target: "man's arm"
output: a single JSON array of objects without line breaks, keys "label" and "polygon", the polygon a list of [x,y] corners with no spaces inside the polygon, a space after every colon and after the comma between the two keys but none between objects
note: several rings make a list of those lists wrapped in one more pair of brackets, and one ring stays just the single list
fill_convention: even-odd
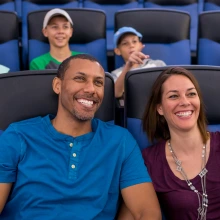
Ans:
[{"label": "man's arm", "polygon": [[10,192],[12,184],[13,183],[0,183],[0,215],[2,211],[8,198],[8,196]]},{"label": "man's arm", "polygon": [[160,220],[162,219],[161,214],[161,212],[158,200],[153,186],[152,183],[140,183],[142,184],[138,184],[122,189],[121,191],[124,202],[124,203],[121,208],[118,216],[118,220],[142,220],[140,219],[149,220]]}]

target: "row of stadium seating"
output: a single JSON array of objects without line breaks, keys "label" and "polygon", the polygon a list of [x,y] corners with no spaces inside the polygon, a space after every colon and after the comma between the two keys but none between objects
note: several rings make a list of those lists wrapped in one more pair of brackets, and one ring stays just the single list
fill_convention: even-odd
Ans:
[{"label": "row of stadium seating", "polygon": [[[0,115],[2,116],[0,122],[0,130],[5,130],[8,125],[13,122],[18,121],[37,116],[43,116],[49,113],[52,114],[56,114],[57,108],[57,96],[52,90],[51,84],[53,79],[57,72],[53,70],[45,70],[43,71],[24,71],[13,73],[4,74],[0,75],[0,98],[1,102]],[[127,128],[137,140],[141,149],[148,147],[149,143],[141,128],[141,121],[145,106],[149,98],[151,87],[156,78],[166,67],[161,67],[159,68],[152,68],[133,71],[128,72],[125,79],[125,103],[124,110],[125,124],[120,125]],[[202,92],[210,131],[215,131],[220,129],[220,104],[216,101],[215,97],[218,97],[220,93],[220,88],[219,84],[220,78],[220,67],[206,66],[191,66],[183,66],[192,72],[198,80]],[[110,74],[106,73],[105,94],[103,102],[95,117],[105,121],[115,122],[115,109],[114,86],[114,82]]]},{"label": "row of stadium seating", "polygon": [[[188,13],[172,10],[150,9],[134,9],[132,10],[122,10],[115,14],[115,31],[124,26],[132,26],[143,34],[143,42],[146,46],[143,51],[153,59],[161,59],[168,65],[191,65],[189,30],[190,24],[190,17]],[[0,50],[4,51],[4,55],[0,56],[0,64],[7,66],[13,71],[17,71],[29,68],[28,64],[32,59],[49,51],[49,45],[47,40],[42,33],[42,23],[47,10],[32,11],[28,16],[27,28],[24,32],[29,34],[22,36],[21,45],[23,58],[19,57],[19,38],[18,17],[12,12],[0,11],[0,27],[5,33],[0,35]],[[107,59],[106,36],[106,16],[104,12],[99,10],[85,9],[66,9],[74,22],[74,32],[73,36],[70,40],[70,46],[72,50],[88,53],[98,58],[107,72],[108,70]],[[211,12],[204,12],[199,15],[198,65],[220,65],[220,61],[219,57],[220,51],[220,31],[217,27],[220,19],[220,11],[215,11]],[[115,56],[114,68],[117,68],[123,64],[122,57]]]},{"label": "row of stadium seating", "polygon": [[191,42],[190,47],[192,52],[195,52],[197,47],[197,39],[198,17],[199,13],[203,11],[214,10],[220,10],[220,2],[217,0],[159,0],[94,0],[22,0],[3,0],[0,4],[0,10],[17,11],[18,16],[22,21],[22,26],[24,26],[22,36],[26,34],[25,32],[27,24],[27,16],[31,11],[52,8],[56,7],[65,8],[90,8],[97,9],[105,11],[107,18],[107,23],[106,27],[107,35],[107,49],[112,51],[113,47],[112,38],[114,31],[114,15],[117,11],[126,9],[143,8],[149,8],[172,9],[184,11],[189,13],[191,17],[191,29],[190,36]]}]

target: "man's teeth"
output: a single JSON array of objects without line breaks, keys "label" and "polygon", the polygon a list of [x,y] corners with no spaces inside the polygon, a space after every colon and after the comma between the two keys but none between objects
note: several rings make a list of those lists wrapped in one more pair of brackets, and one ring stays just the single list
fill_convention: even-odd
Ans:
[{"label": "man's teeth", "polygon": [[84,105],[91,106],[93,105],[93,101],[91,101],[83,99],[78,99],[78,103],[79,102]]},{"label": "man's teeth", "polygon": [[176,113],[177,116],[184,117],[188,116],[192,114],[192,111],[188,111],[186,112],[182,112]]}]

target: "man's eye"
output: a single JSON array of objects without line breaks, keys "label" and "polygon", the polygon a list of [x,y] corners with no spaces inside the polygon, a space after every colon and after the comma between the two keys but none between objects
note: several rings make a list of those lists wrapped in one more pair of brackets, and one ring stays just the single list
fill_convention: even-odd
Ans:
[{"label": "man's eye", "polygon": [[75,77],[74,80],[79,81],[84,81],[84,77]]},{"label": "man's eye", "polygon": [[103,86],[103,82],[101,81],[96,81],[95,84],[100,87]]}]

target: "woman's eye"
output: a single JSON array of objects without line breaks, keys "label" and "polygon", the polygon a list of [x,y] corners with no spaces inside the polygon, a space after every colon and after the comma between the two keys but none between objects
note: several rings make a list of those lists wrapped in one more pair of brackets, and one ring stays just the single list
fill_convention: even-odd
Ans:
[{"label": "woman's eye", "polygon": [[178,97],[177,95],[173,95],[169,96],[170,99],[174,99]]},{"label": "woman's eye", "polygon": [[196,96],[196,93],[195,92],[192,92],[187,95],[191,97]]}]

